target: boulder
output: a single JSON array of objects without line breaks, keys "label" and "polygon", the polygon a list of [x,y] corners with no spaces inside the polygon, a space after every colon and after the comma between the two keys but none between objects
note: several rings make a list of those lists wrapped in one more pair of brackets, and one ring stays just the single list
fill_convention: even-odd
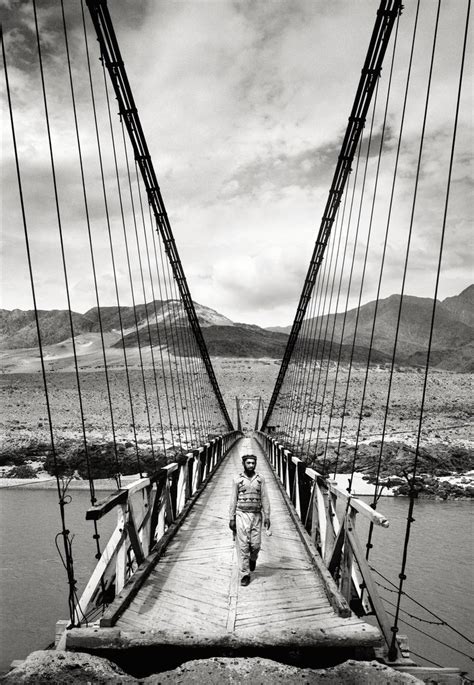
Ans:
[{"label": "boulder", "polygon": [[287,665],[264,658],[241,658],[217,657],[186,662],[176,669],[137,679],[127,674],[116,665],[108,660],[84,653],[47,650],[34,652],[1,679],[2,685],[44,685],[54,683],[65,685],[93,684],[98,685],[119,685],[123,684],[160,685],[179,683],[183,685],[238,685],[245,683],[256,685],[272,683],[287,685],[299,683],[310,684],[338,685],[346,683],[352,685],[384,685],[419,684],[423,682],[411,675],[399,673],[393,669],[375,661],[363,662],[351,660],[329,669],[310,669]]}]

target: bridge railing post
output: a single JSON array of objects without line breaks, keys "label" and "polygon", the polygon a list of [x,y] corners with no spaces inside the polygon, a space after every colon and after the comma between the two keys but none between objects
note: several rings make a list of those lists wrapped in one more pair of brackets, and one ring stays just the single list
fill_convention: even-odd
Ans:
[{"label": "bridge railing post", "polygon": [[167,465],[151,476],[140,479],[122,488],[89,509],[85,519],[97,521],[113,510],[117,513],[116,527],[103,551],[80,599],[75,608],[75,622],[79,625],[84,621],[89,609],[109,601],[120,592],[136,571],[183,513],[189,500],[195,496],[217,466],[228,449],[238,437],[238,432],[234,431],[223,436],[219,436],[179,458],[178,462]]},{"label": "bridge railing post", "polygon": [[283,449],[282,451],[284,458],[284,484],[287,495],[291,500],[291,487],[292,483],[291,479],[292,475],[290,471],[290,458],[291,452],[287,449]]},{"label": "bridge railing post", "polygon": [[[342,596],[361,614],[375,613],[388,647],[392,636],[390,623],[356,534],[356,515],[361,514],[373,524],[388,528],[388,522],[384,516],[375,511],[364,502],[340,489],[335,482],[327,479],[293,455],[291,451],[263,432],[257,432],[257,437],[299,518],[309,535],[309,539],[320,556],[337,585]],[[338,513],[338,503],[344,510],[343,516],[339,520]]]},{"label": "bridge railing post", "polygon": [[278,474],[284,486],[286,486],[286,476],[284,460],[283,449],[280,445],[275,445],[276,458],[277,460]]},{"label": "bridge railing post", "polygon": [[200,465],[199,450],[195,449],[193,452],[193,469],[192,492],[193,495],[199,487],[200,483],[201,470]]}]

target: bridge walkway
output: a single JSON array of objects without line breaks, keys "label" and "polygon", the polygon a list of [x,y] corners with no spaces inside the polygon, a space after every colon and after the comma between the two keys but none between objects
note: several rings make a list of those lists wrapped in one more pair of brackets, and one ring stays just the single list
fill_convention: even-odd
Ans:
[{"label": "bridge walkway", "polygon": [[[379,631],[356,617],[343,618],[336,613],[329,602],[324,584],[300,538],[272,470],[255,438],[242,438],[230,451],[138,593],[115,625],[122,634],[140,634],[145,641],[165,642],[170,645],[189,644],[252,646],[285,646],[365,647],[381,643]],[[241,456],[249,451],[259,455],[257,470],[266,478],[272,510],[272,537],[262,535],[262,549],[250,586],[240,587],[236,549],[227,523],[232,477],[241,471]]]}]

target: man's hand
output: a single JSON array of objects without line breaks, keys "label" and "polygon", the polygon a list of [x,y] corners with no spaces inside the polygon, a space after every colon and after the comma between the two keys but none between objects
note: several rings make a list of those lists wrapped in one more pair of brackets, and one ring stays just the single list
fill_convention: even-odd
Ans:
[{"label": "man's hand", "polygon": [[270,518],[269,517],[265,517],[264,522],[264,527],[267,529],[269,529],[271,524]]},{"label": "man's hand", "polygon": [[229,527],[235,534],[236,530],[236,520],[235,518],[231,518],[229,522]]}]

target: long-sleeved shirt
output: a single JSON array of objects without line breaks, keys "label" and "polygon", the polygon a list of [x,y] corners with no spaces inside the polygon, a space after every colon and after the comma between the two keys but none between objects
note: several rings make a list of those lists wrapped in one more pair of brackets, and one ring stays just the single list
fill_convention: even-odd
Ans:
[{"label": "long-sleeved shirt", "polygon": [[244,472],[233,478],[231,502],[229,509],[229,518],[234,518],[237,510],[248,512],[259,512],[263,510],[264,518],[270,518],[270,505],[265,481],[264,477],[259,474],[255,474],[249,478]]}]

